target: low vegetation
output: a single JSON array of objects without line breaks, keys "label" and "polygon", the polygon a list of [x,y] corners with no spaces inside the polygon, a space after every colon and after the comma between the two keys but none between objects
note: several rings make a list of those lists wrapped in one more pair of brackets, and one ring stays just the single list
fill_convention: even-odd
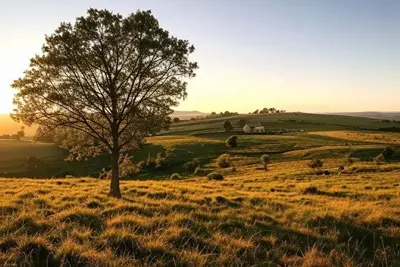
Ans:
[{"label": "low vegetation", "polygon": [[234,148],[238,146],[238,137],[234,135],[235,136],[231,136],[226,140],[225,144],[226,142],[227,147],[231,147]]},{"label": "low vegetation", "polygon": [[231,160],[229,154],[225,154],[227,153],[220,155],[217,160],[217,163],[220,168],[227,168],[231,166],[232,165]]},{"label": "low vegetation", "polygon": [[263,165],[265,171],[269,170],[268,169],[268,164],[270,163],[270,159],[269,155],[265,154],[261,156],[261,161]]},{"label": "low vegetation", "polygon": [[[240,265],[271,266],[395,266],[399,264],[400,221],[398,215],[400,211],[400,190],[398,178],[400,170],[349,174],[344,175],[318,176],[308,173],[306,161],[289,163],[283,162],[271,165],[267,176],[262,169],[258,170],[259,163],[242,165],[234,174],[228,171],[210,173],[207,177],[188,178],[175,174],[171,177],[173,181],[121,181],[121,187],[126,193],[123,199],[110,198],[106,196],[108,182],[90,178],[55,179],[51,180],[31,179],[0,179],[0,193],[2,197],[0,208],[0,265],[39,266],[71,266],[187,266],[236,266]],[[326,168],[333,168],[338,161],[326,160]]]},{"label": "low vegetation", "polygon": [[[400,265],[400,219],[400,188],[398,178],[400,174],[400,163],[397,156],[398,146],[379,140],[375,142],[353,139],[353,135],[346,139],[313,133],[299,133],[276,135],[238,135],[241,144],[233,149],[224,143],[232,134],[223,132],[218,121],[218,131],[208,134],[194,135],[169,135],[150,137],[138,154],[127,156],[119,163],[140,172],[121,180],[122,199],[107,197],[108,178],[101,179],[85,177],[71,178],[67,169],[59,177],[70,177],[61,179],[22,179],[0,178],[0,265],[21,266],[132,266],[390,266]],[[20,167],[32,173],[51,167],[50,163],[33,153],[24,153]],[[373,159],[389,151],[388,146],[394,151],[377,166]],[[40,149],[50,148],[47,144]],[[177,128],[186,122],[179,122]],[[312,165],[316,171],[309,171]]]}]

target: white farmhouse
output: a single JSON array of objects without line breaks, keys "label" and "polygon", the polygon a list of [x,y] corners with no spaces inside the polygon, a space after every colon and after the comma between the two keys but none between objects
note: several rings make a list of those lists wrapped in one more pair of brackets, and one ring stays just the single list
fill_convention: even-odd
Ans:
[{"label": "white farmhouse", "polygon": [[265,129],[264,126],[263,126],[259,123],[254,125],[248,124],[246,124],[243,128],[244,133],[265,133]]}]

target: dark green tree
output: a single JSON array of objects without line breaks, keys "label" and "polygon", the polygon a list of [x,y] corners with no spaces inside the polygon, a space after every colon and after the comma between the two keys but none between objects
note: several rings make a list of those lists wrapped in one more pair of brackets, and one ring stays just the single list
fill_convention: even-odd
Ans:
[{"label": "dark green tree", "polygon": [[39,135],[54,131],[60,138],[60,145],[69,150],[71,158],[80,159],[105,153],[110,154],[112,171],[109,196],[120,197],[119,174],[118,160],[122,152],[138,148],[145,137],[168,128],[171,121],[169,117],[172,112],[171,107],[176,106],[180,100],[186,97],[187,78],[194,77],[197,63],[189,61],[189,55],[194,52],[194,47],[187,41],[171,36],[169,32],[161,28],[159,24],[150,11],[138,11],[126,17],[104,10],[89,9],[86,16],[77,18],[75,23],[61,23],[54,33],[46,37],[41,54],[31,59],[29,69],[25,71],[23,76],[12,84],[16,91],[14,102],[16,107],[11,117],[28,125],[36,124],[40,126]]},{"label": "dark green tree", "polygon": [[223,125],[224,130],[227,132],[231,132],[233,129],[233,127],[231,123],[229,122],[231,121],[225,121]]}]

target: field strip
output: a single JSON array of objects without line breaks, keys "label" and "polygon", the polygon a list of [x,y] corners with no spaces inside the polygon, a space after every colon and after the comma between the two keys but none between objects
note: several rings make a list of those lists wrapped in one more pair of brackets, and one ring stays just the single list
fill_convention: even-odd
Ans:
[{"label": "field strip", "polygon": [[147,139],[147,142],[154,145],[160,145],[166,147],[173,147],[179,145],[195,143],[221,143],[221,140],[209,138],[203,138],[192,136],[182,136],[176,135],[178,136],[159,136],[151,137]]},{"label": "field strip", "polygon": [[323,131],[319,132],[312,132],[308,133],[311,134],[331,137],[335,138],[339,138],[348,140],[357,141],[369,142],[389,144],[400,144],[400,133],[389,133],[375,132],[377,133],[369,132],[344,131]]},{"label": "field strip", "polygon": [[305,153],[312,152],[330,150],[356,150],[369,149],[382,148],[382,145],[353,145],[351,146],[324,146],[312,148],[295,150],[283,153],[285,154],[283,155],[290,156],[296,156],[301,155]]}]

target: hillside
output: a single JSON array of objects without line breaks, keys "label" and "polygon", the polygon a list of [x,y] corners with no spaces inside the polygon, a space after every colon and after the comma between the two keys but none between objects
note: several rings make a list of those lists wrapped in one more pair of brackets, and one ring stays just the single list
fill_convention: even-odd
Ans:
[{"label": "hillside", "polygon": [[242,131],[238,124],[239,120],[244,120],[248,123],[260,123],[264,126],[266,130],[294,130],[313,131],[336,130],[361,130],[375,130],[394,127],[400,127],[400,124],[396,122],[387,122],[375,119],[367,118],[338,115],[318,114],[296,113],[284,113],[280,114],[271,114],[241,115],[235,116],[202,120],[190,121],[185,121],[173,124],[169,132],[165,132],[162,134],[179,134],[200,135],[215,132],[223,131],[222,125],[225,120],[231,121],[235,131]]},{"label": "hillside", "polygon": [[[400,134],[385,134],[375,140],[376,133],[353,132],[352,136],[343,131],[319,132],[306,134],[280,135],[240,135],[237,148],[227,148],[224,141],[229,134],[213,133],[214,137],[177,135],[150,137],[140,156],[136,154],[135,159],[146,158],[149,151],[156,152],[168,150],[167,168],[162,170],[148,169],[131,180],[121,180],[122,200],[106,197],[110,181],[85,177],[58,179],[34,179],[0,178],[0,266],[200,266],[293,266],[297,267],[360,266],[399,266],[400,220],[399,178],[400,173],[399,146],[393,155],[378,166],[371,159],[383,151],[388,142],[399,140]],[[184,171],[182,163],[195,159],[201,163],[200,171]],[[338,167],[349,154],[358,160],[339,172]],[[229,167],[219,167],[217,157],[223,153],[229,154]],[[308,164],[310,159],[321,159],[323,163],[321,170],[312,170]],[[263,153],[269,153],[271,161],[266,172],[259,159]],[[206,177],[212,171],[221,173],[224,180],[213,180]],[[47,170],[44,165],[31,172]],[[180,174],[172,177],[172,171]]]},{"label": "hillside", "polygon": [[[0,266],[282,266],[314,267],[343,266],[399,266],[400,262],[400,201],[398,177],[400,173],[400,133],[380,132],[375,129],[392,127],[397,124],[374,119],[329,115],[289,113],[262,115],[242,115],[233,117],[173,123],[171,130],[162,135],[149,137],[140,150],[132,153],[134,163],[140,163],[141,171],[121,180],[122,199],[108,198],[109,179],[98,179],[101,169],[109,166],[109,157],[105,156],[80,162],[65,162],[66,152],[52,144],[10,140],[0,140],[0,178],[0,190]],[[304,131],[282,134],[243,134],[237,124],[239,119],[262,123],[267,130],[293,129]],[[224,141],[234,133],[222,131],[222,124],[226,119],[233,123],[238,139],[237,147],[228,147]],[[264,166],[259,158],[268,153],[269,163]],[[310,163],[320,159],[320,167],[313,169]],[[386,152],[385,160],[377,161],[378,155]],[[221,154],[225,160],[221,163]]]},{"label": "hillside", "polygon": [[174,111],[172,115],[170,116],[174,118],[177,117],[182,120],[188,120],[192,118],[196,118],[203,117],[208,115],[208,113],[205,113],[197,111]]},{"label": "hillside", "polygon": [[349,116],[360,117],[377,119],[384,120],[400,120],[400,112],[377,112],[372,111],[368,112],[344,112],[334,113],[330,113],[328,114],[335,115],[340,115]]},{"label": "hillside", "polygon": [[[244,145],[250,147],[252,152],[259,155],[254,146],[262,145],[263,148],[268,148],[265,152],[280,154],[303,147],[312,147],[322,143],[330,146],[334,140],[336,145],[344,145],[346,137],[353,136],[346,134],[325,134],[326,131],[334,131],[340,133],[351,131],[370,131],[382,128],[399,127],[399,123],[389,122],[383,122],[379,120],[344,116],[295,113],[287,113],[283,114],[243,115],[231,117],[173,123],[170,130],[162,133],[158,136],[148,138],[146,142],[139,151],[131,152],[135,162],[147,160],[149,154],[154,158],[158,153],[168,151],[171,146],[175,146],[174,153],[170,155],[171,168],[167,171],[152,173],[145,172],[139,175],[143,178],[154,177],[163,179],[169,176],[174,172],[181,172],[183,163],[194,158],[199,158],[208,161],[227,151],[224,141],[231,135],[235,134],[245,141]],[[100,171],[109,165],[109,159],[106,155],[80,162],[75,161],[69,162],[63,161],[68,153],[52,144],[32,144],[28,142],[8,140],[0,140],[0,175],[8,177],[50,177],[68,174],[75,176],[90,176],[98,177]],[[244,135],[238,123],[241,118],[250,123],[260,122],[267,131],[276,132],[286,131],[293,132],[293,134],[286,134]],[[41,159],[43,168],[26,168],[26,159],[29,154]],[[234,131],[229,133],[224,132],[222,125],[225,120],[229,120],[234,125]],[[377,140],[381,142],[380,137],[374,136],[368,139],[363,139],[359,141],[368,141],[366,145]],[[393,133],[394,137],[382,143],[397,143],[397,133]],[[318,132],[322,132],[318,138],[314,135]],[[271,146],[267,145],[271,142]]]}]

